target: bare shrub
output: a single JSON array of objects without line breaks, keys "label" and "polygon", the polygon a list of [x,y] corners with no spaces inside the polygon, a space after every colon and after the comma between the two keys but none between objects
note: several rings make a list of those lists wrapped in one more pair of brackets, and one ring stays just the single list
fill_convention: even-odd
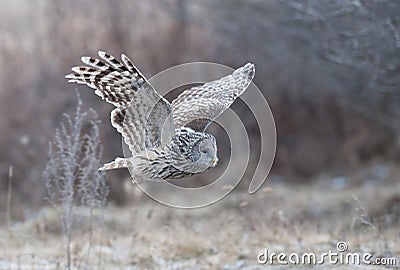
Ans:
[{"label": "bare shrub", "polygon": [[78,102],[74,118],[67,114],[64,115],[66,119],[55,132],[55,137],[53,142],[49,144],[48,161],[45,169],[43,173],[43,178],[48,195],[48,199],[53,205],[61,208],[61,219],[63,232],[66,238],[67,268],[70,269],[71,265],[71,250],[72,230],[74,218],[74,207],[78,205],[83,205],[88,207],[90,211],[90,221],[88,257],[90,256],[93,226],[93,208],[105,205],[108,193],[108,189],[105,176],[98,172],[102,151],[102,147],[100,143],[99,126],[99,122],[97,114],[93,110],[85,111],[82,110],[82,103],[78,93],[77,95]]}]

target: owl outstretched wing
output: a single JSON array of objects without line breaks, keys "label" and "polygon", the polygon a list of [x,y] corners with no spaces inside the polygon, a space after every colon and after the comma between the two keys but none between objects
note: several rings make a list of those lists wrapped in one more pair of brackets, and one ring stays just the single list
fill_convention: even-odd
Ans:
[{"label": "owl outstretched wing", "polygon": [[130,151],[134,154],[150,148],[160,146],[162,141],[166,143],[171,140],[175,133],[174,123],[172,117],[172,107],[170,103],[160,95],[154,89],[126,55],[121,55],[122,63],[114,57],[102,51],[98,51],[99,59],[88,57],[82,57],[81,60],[87,66],[78,66],[72,68],[72,73],[65,76],[69,82],[74,82],[80,84],[85,84],[91,88],[95,89],[95,93],[107,102],[112,104],[117,107],[111,113],[111,123],[122,135],[125,142],[129,147]]},{"label": "owl outstretched wing", "polygon": [[173,115],[175,127],[178,128],[186,126],[198,131],[204,131],[210,123],[230,107],[237,97],[244,93],[244,92],[254,77],[255,71],[254,64],[248,63],[246,65],[235,70],[232,74],[217,80],[198,86],[183,91],[177,98],[172,101]]}]

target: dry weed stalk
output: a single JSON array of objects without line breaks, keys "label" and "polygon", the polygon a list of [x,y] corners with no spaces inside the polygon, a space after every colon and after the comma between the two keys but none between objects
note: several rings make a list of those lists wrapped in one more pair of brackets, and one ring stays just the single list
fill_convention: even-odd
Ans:
[{"label": "dry weed stalk", "polygon": [[[88,260],[90,255],[93,229],[93,208],[105,205],[108,192],[108,188],[104,175],[99,173],[98,170],[102,153],[102,147],[100,143],[99,126],[99,121],[96,113],[92,110],[86,111],[82,111],[82,103],[77,92],[78,102],[75,115],[73,118],[68,114],[64,114],[66,121],[61,123],[61,127],[56,129],[54,141],[49,143],[48,162],[43,174],[43,178],[48,195],[48,199],[53,205],[61,207],[61,217],[63,232],[66,238],[67,269],[71,269],[71,250],[72,230],[74,218],[74,207],[78,205],[83,205],[89,208],[90,214]],[[85,132],[87,126],[89,127],[89,131]]]},{"label": "dry weed stalk", "polygon": [[7,223],[7,228],[9,235],[10,233],[10,218],[11,220],[10,211],[11,207],[12,191],[12,184],[13,170],[13,166],[11,166],[9,167],[8,180],[8,184],[7,201],[6,211]]}]

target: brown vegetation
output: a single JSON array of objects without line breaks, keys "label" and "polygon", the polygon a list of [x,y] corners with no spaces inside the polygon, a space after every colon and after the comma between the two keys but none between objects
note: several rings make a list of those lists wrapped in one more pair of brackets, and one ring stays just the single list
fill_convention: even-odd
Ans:
[{"label": "brown vegetation", "polygon": [[[126,191],[128,172],[122,171],[109,173],[110,199],[113,205],[124,205],[123,209],[111,208],[108,213],[108,234],[99,246],[115,247],[121,245],[136,252],[143,246],[165,245],[169,248],[157,255],[158,260],[187,259],[193,257],[214,260],[210,265],[239,260],[240,254],[251,256],[255,250],[271,242],[279,249],[305,247],[319,243],[329,245],[340,239],[347,239],[360,248],[379,239],[389,247],[378,250],[400,254],[391,247],[399,244],[399,205],[397,164],[399,160],[400,68],[400,1],[366,1],[360,0],[326,1],[293,0],[285,1],[217,1],[161,0],[139,1],[124,0],[116,1],[17,0],[2,2],[0,33],[0,86],[0,226],[6,225],[7,220],[27,222],[13,228],[13,232],[0,243],[1,253],[9,245],[22,247],[27,236],[37,232],[37,241],[47,243],[48,250],[41,244],[33,243],[31,249],[37,247],[61,265],[58,251],[50,250],[60,240],[55,219],[38,214],[39,209],[47,204],[41,175],[45,167],[48,144],[65,113],[72,114],[76,107],[75,88],[80,92],[84,106],[95,108],[101,120],[100,135],[104,148],[103,163],[122,155],[121,139],[109,123],[110,105],[103,102],[86,87],[68,85],[64,77],[83,55],[94,56],[98,50],[106,50],[115,55],[125,52],[147,77],[174,65],[194,61],[209,61],[237,67],[249,61],[256,64],[255,82],[267,98],[276,121],[278,146],[271,178],[283,191],[255,195],[244,209],[237,206],[236,199],[246,200],[245,189],[240,186],[238,193],[200,218],[202,212],[180,214],[145,201]],[[150,251],[137,256],[126,253],[124,259],[103,258],[111,264],[145,266],[149,263],[159,263],[147,256]],[[146,225],[146,217],[132,224],[128,223],[149,210],[157,221],[149,228],[152,233],[136,232],[132,227]],[[205,241],[194,233],[198,219],[209,219],[209,223],[202,221],[199,230],[205,234],[215,227],[226,234],[221,241],[215,234]],[[373,222],[361,218],[361,223],[352,220],[355,214],[347,208],[360,204],[351,198],[355,194]],[[14,262],[27,252],[16,249],[9,254]],[[243,115],[247,114],[240,102],[232,106]],[[235,235],[245,229],[248,241]],[[369,234],[368,221],[376,228],[375,234]],[[207,174],[196,177],[196,181],[207,182]],[[212,257],[215,252],[225,254],[225,259]],[[250,123],[251,137],[259,131]],[[245,216],[236,222],[226,221],[239,216]],[[80,242],[74,247],[78,259]],[[114,213],[124,216],[114,222]],[[180,228],[189,241],[178,232],[173,229]],[[176,242],[172,243],[167,234],[175,236]],[[8,189],[12,191],[11,202],[7,198]],[[9,177],[10,165],[13,169],[12,182]],[[312,239],[310,245],[304,244],[305,238]],[[281,202],[283,215],[289,215],[284,220],[280,213]],[[283,189],[289,182],[296,186]],[[223,132],[216,130],[217,136],[223,137]],[[265,221],[256,215],[263,212]],[[325,204],[325,198],[336,195]],[[347,200],[341,205],[335,200]],[[144,210],[137,207],[145,202]],[[134,261],[123,261],[132,256]],[[220,216],[214,213],[227,212]]]}]

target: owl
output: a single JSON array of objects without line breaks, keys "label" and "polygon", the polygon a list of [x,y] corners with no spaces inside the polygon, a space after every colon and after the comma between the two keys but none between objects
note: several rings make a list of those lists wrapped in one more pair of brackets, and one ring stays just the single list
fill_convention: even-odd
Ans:
[{"label": "owl", "polygon": [[116,107],[111,113],[111,124],[122,136],[133,156],[122,158],[118,157],[114,161],[104,164],[99,170],[109,170],[121,168],[128,168],[134,180],[139,183],[145,180],[174,180],[200,173],[218,164],[216,138],[212,135],[205,132],[209,124],[226,110],[246,89],[254,77],[255,71],[254,65],[249,63],[235,70],[232,74],[217,80],[185,90],[175,99],[171,103],[163,97],[156,91],[125,54],[121,54],[121,61],[103,51],[98,51],[99,59],[88,57],[81,57],[84,66],[72,67],[72,73],[65,76],[71,83],[85,84],[94,90],[95,94]]}]

